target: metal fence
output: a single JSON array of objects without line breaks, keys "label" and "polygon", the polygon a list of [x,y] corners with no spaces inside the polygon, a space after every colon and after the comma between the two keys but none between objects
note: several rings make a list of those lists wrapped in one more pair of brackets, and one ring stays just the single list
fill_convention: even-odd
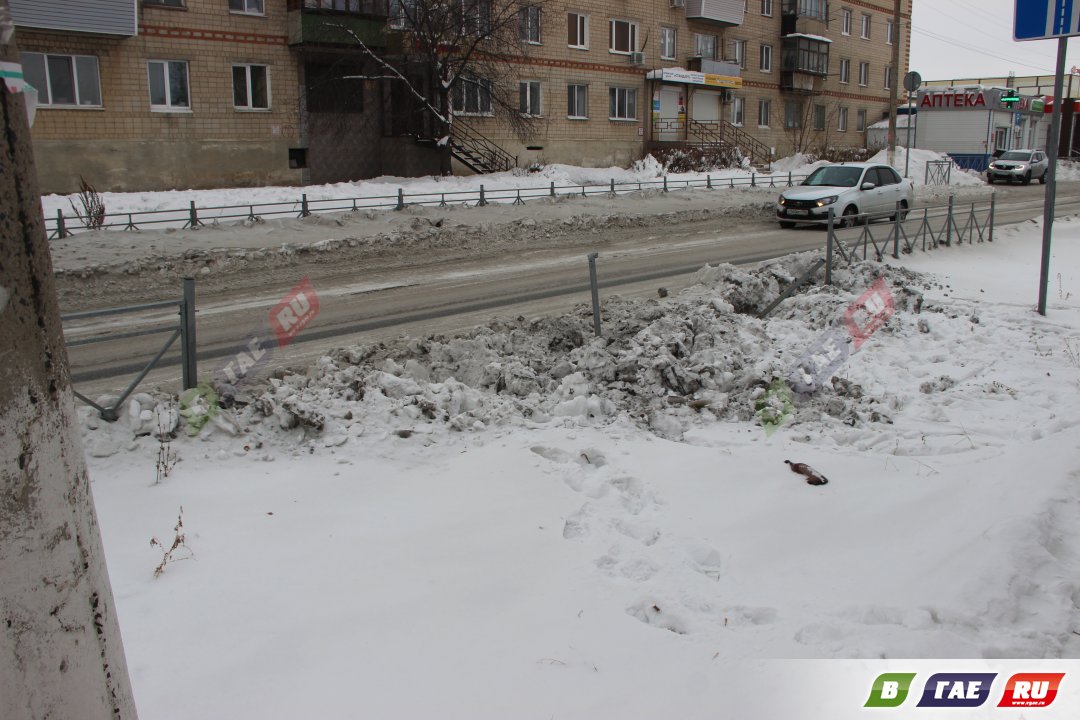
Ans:
[{"label": "metal fence", "polygon": [[183,295],[179,300],[175,300],[74,313],[60,316],[62,321],[74,321],[167,308],[178,307],[179,320],[177,324],[161,328],[155,328],[100,335],[83,339],[65,341],[67,348],[156,334],[170,333],[168,338],[158,352],[143,368],[120,396],[106,408],[74,390],[74,396],[98,411],[102,419],[113,421],[118,419],[117,410],[146,376],[160,361],[166,352],[179,337],[181,346],[182,383],[185,390],[196,386],[198,382],[196,356],[195,287],[193,278],[185,278],[183,284]]},{"label": "metal fence", "polygon": [[610,196],[650,190],[668,191],[685,189],[788,188],[807,177],[789,172],[778,174],[752,174],[747,177],[714,177],[710,175],[685,179],[670,179],[666,176],[650,181],[616,182],[613,178],[606,184],[557,185],[554,181],[545,186],[488,189],[482,184],[479,189],[442,192],[406,193],[402,187],[393,195],[320,199],[309,199],[306,193],[294,201],[285,201],[197,207],[193,200],[184,208],[113,214],[100,226],[94,227],[86,215],[57,209],[55,217],[44,219],[49,239],[68,237],[77,232],[98,229],[134,231],[147,227],[196,228],[231,221],[256,223],[271,217],[307,217],[313,214],[357,212],[376,209],[403,210],[407,205],[439,207],[502,204],[522,205],[540,198]]},{"label": "metal fence", "polygon": [[[963,243],[992,242],[995,226],[996,192],[988,202],[974,202],[958,206],[954,196],[950,196],[947,204],[923,207],[917,210],[907,210],[898,203],[892,213],[864,214],[842,218],[845,225],[858,227],[858,233],[853,237],[842,238],[838,232],[841,226],[831,210],[828,218],[826,249],[826,284],[831,283],[836,254],[849,265],[859,260],[873,259],[880,262],[887,254],[898,260],[900,254]],[[890,220],[885,223],[873,223],[882,219]]]}]

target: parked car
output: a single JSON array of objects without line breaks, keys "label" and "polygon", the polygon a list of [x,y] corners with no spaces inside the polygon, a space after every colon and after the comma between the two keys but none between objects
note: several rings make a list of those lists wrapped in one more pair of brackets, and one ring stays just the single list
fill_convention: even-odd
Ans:
[{"label": "parked car", "polygon": [[833,210],[837,223],[842,226],[852,225],[867,215],[896,216],[896,202],[900,203],[901,220],[913,204],[913,186],[910,180],[902,178],[893,167],[870,163],[841,163],[819,167],[798,186],[784,191],[776,203],[776,216],[782,228],[792,228],[800,221],[827,222],[829,210]]},{"label": "parked car", "polygon": [[993,184],[997,180],[1003,180],[1008,182],[1019,181],[1026,185],[1036,178],[1042,183],[1046,183],[1049,163],[1046,153],[1038,150],[1022,149],[1007,151],[988,165],[987,180],[989,184]]}]

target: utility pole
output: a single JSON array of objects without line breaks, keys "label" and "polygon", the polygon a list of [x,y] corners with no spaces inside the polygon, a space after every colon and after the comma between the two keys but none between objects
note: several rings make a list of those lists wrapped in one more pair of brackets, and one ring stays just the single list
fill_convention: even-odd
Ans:
[{"label": "utility pole", "polygon": [[0,93],[0,309],[0,513],[0,703],[0,718],[7,720],[37,720],[43,718],[79,718],[83,720],[129,720],[137,718],[81,444],[77,433],[66,353],[33,160],[21,72],[8,0],[0,0],[0,61],[4,62]]},{"label": "utility pole", "polygon": [[[895,0],[892,39],[892,47],[889,118],[888,129],[888,165],[895,167],[896,136],[897,122],[897,108],[899,88],[901,76],[899,64],[900,60],[901,16],[902,0]],[[906,118],[910,124],[911,118]],[[906,151],[910,153],[910,148]]]}]

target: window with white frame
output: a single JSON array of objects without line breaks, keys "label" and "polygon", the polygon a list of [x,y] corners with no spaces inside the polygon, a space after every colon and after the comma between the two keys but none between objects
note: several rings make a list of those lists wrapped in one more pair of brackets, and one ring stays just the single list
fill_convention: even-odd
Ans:
[{"label": "window with white frame", "polygon": [[611,19],[609,23],[609,53],[626,54],[637,51],[638,24],[632,21]]},{"label": "window with white frame", "polygon": [[265,14],[264,7],[264,0],[229,0],[229,10],[233,13],[261,15]]},{"label": "window with white frame", "polygon": [[732,125],[741,126],[744,124],[744,116],[745,102],[744,98],[736,96],[733,99],[731,106],[730,116]]},{"label": "window with white frame", "polygon": [[270,90],[268,74],[268,67],[264,65],[244,64],[232,66],[234,107],[241,110],[266,110],[270,108]]},{"label": "window with white frame", "polygon": [[588,119],[587,91],[587,86],[583,84],[568,84],[567,89],[567,117],[573,119]]},{"label": "window with white frame", "polygon": [[539,81],[530,81],[519,81],[519,111],[522,115],[529,116],[538,117],[542,116],[541,95],[541,86]]},{"label": "window with white frame", "polygon": [[860,37],[863,39],[869,39],[871,35],[871,16],[867,14],[861,14],[861,32]]},{"label": "window with white frame", "polygon": [[38,91],[38,105],[45,107],[102,107],[102,100],[98,59],[94,56],[47,54],[25,51],[21,56],[25,80]]},{"label": "window with white frame", "polygon": [[852,10],[844,8],[842,12],[842,35],[851,35],[852,29]]},{"label": "window with white frame", "polygon": [[636,120],[636,88],[611,87],[609,90],[609,119],[614,120]]},{"label": "window with white frame", "polygon": [[894,24],[893,20],[888,20],[886,24],[886,43],[890,45],[894,43]]},{"label": "window with white frame", "polygon": [[733,40],[731,44],[732,52],[731,57],[735,64],[741,68],[746,70],[746,56],[747,40]]},{"label": "window with white frame", "polygon": [[850,79],[850,59],[841,59],[840,63],[839,82],[845,84],[849,83]]},{"label": "window with white frame", "polygon": [[538,6],[528,6],[520,10],[519,17],[520,40],[532,44],[541,44],[541,8]]},{"label": "window with white frame", "polygon": [[856,131],[861,133],[866,131],[866,127],[867,111],[864,109],[857,110],[856,123]]},{"label": "window with white frame", "polygon": [[773,13],[773,0],[761,0],[760,7],[760,14],[763,16],[772,17]]},{"label": "window with white frame", "polygon": [[848,125],[848,108],[842,107],[837,109],[837,130],[840,132],[846,132]]},{"label": "window with white frame", "polygon": [[492,101],[492,84],[490,80],[484,78],[462,77],[452,91],[452,99],[455,114],[468,115],[489,116],[493,114]]},{"label": "window with white frame", "polygon": [[151,109],[163,111],[174,110],[191,110],[188,77],[188,63],[184,61],[151,60],[147,63]]},{"label": "window with white frame", "polygon": [[694,33],[693,38],[693,55],[697,57],[712,59],[716,59],[716,51],[717,35]]},{"label": "window with white frame", "polygon": [[[479,37],[489,35],[492,31],[492,24],[491,15],[492,11],[491,0],[460,0],[460,16],[462,20],[462,35]],[[412,16],[415,16],[417,0],[402,0],[409,3],[412,9]],[[459,5],[456,0],[453,5]]]},{"label": "window with white frame", "polygon": [[759,60],[759,67],[762,72],[772,72],[772,54],[773,49],[771,45],[765,44],[760,45]]},{"label": "window with white frame", "polygon": [[859,86],[868,86],[869,70],[869,62],[859,62]]},{"label": "window with white frame", "polygon": [[813,110],[813,129],[816,131],[824,131],[826,127],[826,105],[815,104]]},{"label": "window with white frame", "polygon": [[677,37],[676,28],[661,26],[660,31],[660,57],[663,59],[675,59],[677,47],[676,42]]},{"label": "window with white frame", "polygon": [[764,128],[769,127],[771,114],[771,101],[767,99],[760,99],[758,107],[758,126]]},{"label": "window with white frame", "polygon": [[801,102],[788,100],[784,104],[784,127],[790,129],[801,128],[803,123]]},{"label": "window with white frame", "polygon": [[893,70],[892,66],[885,66],[884,71],[884,89],[892,89],[893,79]]},{"label": "window with white frame", "polygon": [[568,13],[567,18],[567,41],[568,47],[579,49],[588,49],[588,16],[583,14],[575,13]]}]

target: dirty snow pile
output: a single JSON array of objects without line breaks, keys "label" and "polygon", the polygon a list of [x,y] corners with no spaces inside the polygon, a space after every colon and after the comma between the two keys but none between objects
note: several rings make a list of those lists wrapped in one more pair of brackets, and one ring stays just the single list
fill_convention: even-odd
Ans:
[{"label": "dirty snow pile", "polygon": [[[180,400],[140,393],[113,425],[80,411],[118,611],[140,710],[146,717],[433,717],[535,717],[706,718],[737,696],[728,668],[760,657],[1071,657],[1080,651],[1080,492],[1075,471],[1080,440],[1080,222],[1056,224],[1050,315],[1031,313],[1041,231],[1034,222],[1000,231],[994,243],[945,247],[885,265],[863,263],[837,269],[833,286],[810,285],[761,321],[755,316],[817,258],[812,254],[790,256],[751,269],[704,267],[695,286],[673,297],[642,300],[603,297],[602,338],[593,338],[589,307],[555,318],[501,318],[458,337],[431,336],[336,350],[314,365],[229,388],[205,386]],[[763,397],[824,334],[835,331],[880,276],[896,311],[815,392],[796,398],[772,435],[762,427]],[[785,459],[812,464],[830,483],[812,488],[783,464]],[[170,558],[147,542],[155,536],[167,547],[180,518],[185,542]]]}]

